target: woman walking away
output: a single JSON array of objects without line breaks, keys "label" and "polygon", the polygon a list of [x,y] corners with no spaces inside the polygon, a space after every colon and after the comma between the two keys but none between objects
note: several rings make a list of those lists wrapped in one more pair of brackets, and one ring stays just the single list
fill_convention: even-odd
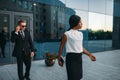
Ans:
[{"label": "woman walking away", "polygon": [[79,80],[83,77],[82,62],[82,53],[86,54],[92,61],[96,61],[96,57],[88,51],[83,47],[83,36],[82,32],[81,32],[78,30],[82,28],[82,23],[81,18],[77,15],[72,15],[69,19],[70,30],[65,32],[62,39],[59,50],[58,57],[58,62],[60,65],[60,60],[59,60],[61,56],[64,46],[65,44],[66,46],[66,54],[67,52],[66,59],[66,67],[68,80]]}]

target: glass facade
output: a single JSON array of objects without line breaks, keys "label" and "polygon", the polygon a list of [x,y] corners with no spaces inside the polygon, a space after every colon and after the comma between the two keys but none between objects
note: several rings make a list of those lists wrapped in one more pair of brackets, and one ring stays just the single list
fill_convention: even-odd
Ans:
[{"label": "glass facade", "polygon": [[120,45],[120,10],[119,9],[120,5],[120,1],[118,0],[114,0],[114,12],[113,16],[114,14],[113,23],[113,27],[114,25],[113,30],[114,30],[113,33],[113,37],[112,41],[113,41],[112,45],[114,48],[118,48],[119,50],[120,46],[119,43]]},{"label": "glass facade", "polygon": [[[120,21],[119,16],[120,16],[119,11],[117,11],[117,7],[118,9],[120,5],[119,1],[114,2],[113,0],[69,0],[12,0],[4,1],[6,0],[1,0],[0,3],[0,10],[4,11],[19,12],[28,13],[33,14],[33,28],[32,30],[35,49],[37,50],[35,59],[43,59],[46,52],[57,53],[58,53],[59,45],[60,45],[60,41],[65,31],[69,29],[69,24],[68,22],[69,18],[72,14],[76,14],[80,16],[82,20],[83,24],[83,27],[81,31],[83,32],[84,38],[84,47],[88,49],[91,52],[95,52],[109,50],[113,49],[114,43],[120,39],[116,40],[115,37],[113,40],[113,34],[115,27],[114,29],[114,24],[120,24],[115,21],[113,21],[115,17],[113,16],[116,15],[116,19],[114,20]],[[3,19],[3,21],[8,21],[6,20],[10,17],[8,16],[6,16],[2,18],[0,16],[0,19]],[[1,28],[2,23],[1,21],[0,24],[0,32],[3,28],[2,26]],[[27,17],[26,19],[28,20],[30,19],[31,21],[31,18]],[[63,55],[65,55],[65,51],[64,49]],[[7,5],[3,5],[4,2]],[[115,13],[114,13],[116,9],[117,12]],[[11,31],[9,28],[8,31]],[[114,10],[114,6],[116,7]],[[29,24],[30,26],[30,22],[28,22]],[[3,15],[1,14],[0,14],[1,16]],[[119,33],[118,37],[120,35]]]},{"label": "glass facade", "polygon": [[[86,47],[89,51],[94,52],[109,50],[113,49],[112,48],[112,40],[113,24],[113,2],[114,4],[113,0],[99,0],[101,1],[95,0],[75,0],[74,2],[71,0],[62,0],[60,1],[66,2],[66,7],[68,7],[74,10],[76,12],[74,13],[78,15],[82,18],[83,26],[82,31],[83,31],[85,36],[83,37],[85,38],[84,43],[85,49]],[[89,35],[86,35],[87,34]]]}]

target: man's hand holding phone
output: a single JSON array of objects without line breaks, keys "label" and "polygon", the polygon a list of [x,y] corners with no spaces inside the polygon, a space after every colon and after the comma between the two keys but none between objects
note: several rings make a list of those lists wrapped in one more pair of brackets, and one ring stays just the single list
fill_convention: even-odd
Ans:
[{"label": "man's hand holding phone", "polygon": [[19,25],[17,26],[15,31],[17,32],[20,31],[20,26]]}]

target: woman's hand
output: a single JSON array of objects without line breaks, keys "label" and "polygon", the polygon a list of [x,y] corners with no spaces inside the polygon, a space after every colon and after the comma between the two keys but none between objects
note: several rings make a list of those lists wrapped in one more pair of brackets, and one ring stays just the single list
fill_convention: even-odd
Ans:
[{"label": "woman's hand", "polygon": [[58,62],[59,66],[63,67],[64,63],[64,61],[62,57],[58,57]]},{"label": "woman's hand", "polygon": [[91,60],[92,61],[96,61],[96,57],[94,55],[90,54],[89,57]]},{"label": "woman's hand", "polygon": [[93,53],[91,53],[84,48],[83,49],[83,53],[87,55],[88,57],[89,55],[89,57],[92,61],[96,61],[96,57],[93,55],[91,54]]}]

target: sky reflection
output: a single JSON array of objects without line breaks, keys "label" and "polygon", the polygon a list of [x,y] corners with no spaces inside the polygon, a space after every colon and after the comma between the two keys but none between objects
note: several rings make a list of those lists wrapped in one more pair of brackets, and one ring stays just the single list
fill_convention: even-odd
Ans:
[{"label": "sky reflection", "polygon": [[113,0],[99,0],[101,1],[95,0],[73,0],[75,1],[71,0],[59,0],[66,4],[66,6],[71,8],[75,10],[76,14],[80,16],[82,18],[83,24],[84,24],[82,29],[86,29],[97,30],[112,31],[113,23]]}]

